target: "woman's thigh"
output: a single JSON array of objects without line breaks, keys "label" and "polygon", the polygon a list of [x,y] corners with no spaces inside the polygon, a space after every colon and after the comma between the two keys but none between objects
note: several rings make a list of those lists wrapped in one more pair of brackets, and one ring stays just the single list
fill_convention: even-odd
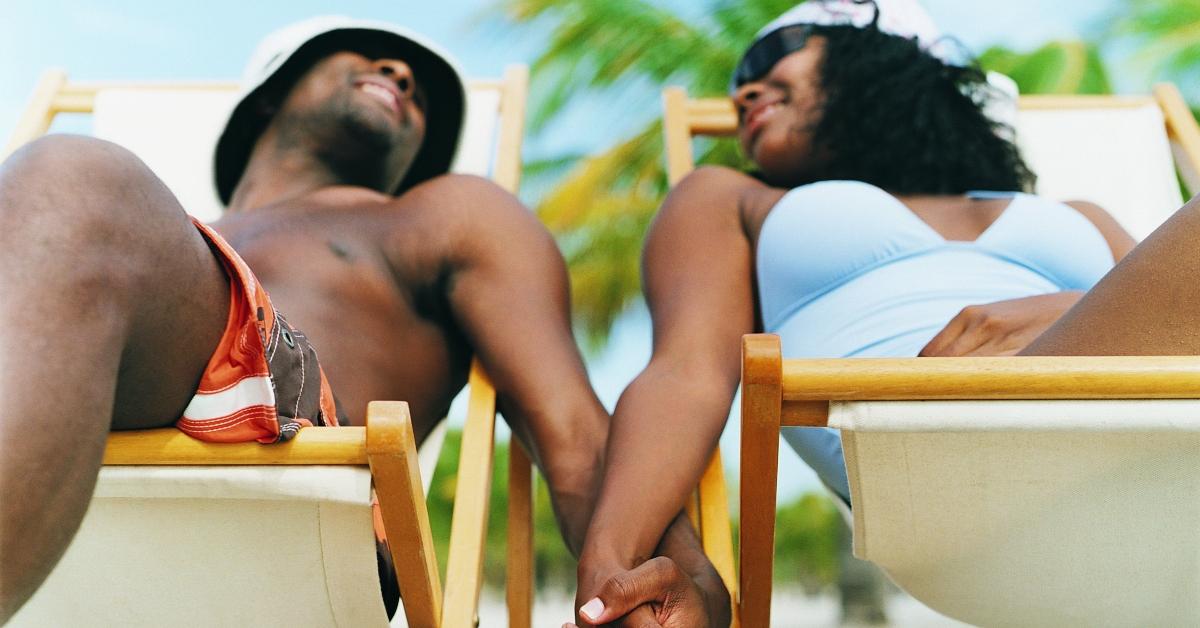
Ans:
[{"label": "woman's thigh", "polygon": [[1200,196],[1183,207],[1120,262],[1069,311],[1021,353],[1033,355],[1200,355]]}]

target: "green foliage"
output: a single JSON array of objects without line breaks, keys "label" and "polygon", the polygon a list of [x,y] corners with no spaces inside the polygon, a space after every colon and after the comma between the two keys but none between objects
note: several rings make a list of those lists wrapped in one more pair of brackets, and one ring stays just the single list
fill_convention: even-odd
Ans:
[{"label": "green foliage", "polygon": [[[575,562],[561,539],[544,482],[537,482],[534,527],[536,584],[540,589],[552,583],[564,588],[571,587],[575,581]],[[447,434],[434,474],[427,500],[432,535],[441,575],[445,575],[458,465],[460,457],[462,434],[460,430],[452,429]],[[494,459],[489,522],[485,549],[484,580],[487,585],[496,588],[503,588],[505,572],[508,494],[507,474],[509,455],[508,443],[497,443]]]},{"label": "green foliage", "polygon": [[[794,0],[708,0],[695,18],[686,18],[645,0],[499,0],[496,13],[518,30],[524,25],[553,25],[549,44],[533,63],[531,131],[539,132],[580,97],[620,100],[620,109],[613,112],[613,121],[634,117],[652,120],[634,134],[592,157],[577,159],[556,157],[527,165],[526,176],[536,182],[555,177],[558,183],[536,203],[536,212],[557,236],[571,271],[574,320],[593,349],[603,344],[616,318],[640,292],[639,254],[644,233],[667,190],[657,96],[661,85],[684,85],[693,96],[724,95],[731,70],[752,37],[761,26],[795,4]],[[739,164],[739,158],[731,142],[699,144],[701,163]]]},{"label": "green foliage", "polygon": [[[809,493],[778,509],[775,578],[781,584],[798,584],[811,592],[833,586],[838,576],[838,557],[839,513],[825,494]],[[545,483],[538,481],[535,508],[535,578],[538,589],[553,587],[569,590],[574,586],[576,564],[562,540],[554,517]],[[461,430],[450,430],[447,435],[434,475],[427,501],[433,538],[441,574],[445,574],[458,462],[461,451]],[[498,589],[504,586],[508,496],[507,471],[509,452],[509,443],[497,443],[493,471],[493,481],[484,570],[485,585]]]},{"label": "green foliage", "polygon": [[1148,64],[1158,76],[1157,80],[1167,79],[1177,82],[1192,102],[1200,101],[1200,3],[1195,0],[1125,0],[1112,21],[1107,37],[1115,43],[1131,45],[1136,51],[1134,59]]},{"label": "green foliage", "polygon": [[841,516],[830,498],[823,493],[806,493],[796,500],[779,508],[777,512],[775,578],[779,583],[797,583],[810,592],[816,592],[835,585],[839,572],[839,537],[841,533]]},{"label": "green foliage", "polygon": [[439,573],[445,574],[456,482],[456,467],[461,451],[462,434],[460,430],[450,430],[446,437],[435,469],[426,500],[429,513],[431,532],[439,567]]},{"label": "green foliage", "polygon": [[979,62],[982,67],[1008,75],[1016,81],[1022,93],[1031,94],[1106,94],[1112,91],[1107,72],[1095,46],[1081,41],[1060,41],[1048,43],[1030,53],[1019,53],[1003,47],[990,48],[980,55]]}]

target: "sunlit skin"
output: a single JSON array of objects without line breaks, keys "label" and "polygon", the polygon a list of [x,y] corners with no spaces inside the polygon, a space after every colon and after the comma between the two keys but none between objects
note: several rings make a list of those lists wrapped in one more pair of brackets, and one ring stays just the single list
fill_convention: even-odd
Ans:
[{"label": "sunlit skin", "polygon": [[[236,248],[266,287],[278,308],[311,337],[340,403],[353,424],[361,424],[368,400],[401,399],[409,401],[419,439],[441,418],[464,381],[473,351],[450,313],[440,273],[450,234],[444,233],[448,221],[472,201],[499,203],[496,229],[531,230],[523,236],[541,239],[523,219],[527,212],[489,182],[456,176],[434,181],[396,199],[383,191],[397,186],[417,152],[424,135],[424,114],[416,96],[419,86],[407,65],[397,60],[372,60],[352,52],[338,52],[318,62],[292,89],[260,139],[225,216],[212,225]],[[359,162],[390,164],[387,168],[353,168]],[[369,181],[370,186],[344,184],[349,177]],[[429,187],[444,188],[430,195]]]},{"label": "sunlit skin", "polygon": [[[279,173],[278,162],[299,159],[320,161],[320,169],[293,164],[313,174],[323,170],[322,178],[337,177],[330,183],[351,184],[380,191],[395,190],[422,145],[425,133],[424,90],[403,61],[384,59],[373,60],[355,52],[342,51],[320,60],[294,85],[272,116],[270,124],[259,140],[236,194],[244,195],[232,200],[230,209],[259,207],[262,203],[244,196],[252,190],[261,189],[256,180],[265,173],[277,177]],[[315,182],[306,180],[300,184],[312,186]]]},{"label": "sunlit skin", "polygon": [[[671,190],[648,233],[643,254],[643,286],[653,321],[654,349],[649,364],[623,393],[613,418],[604,481],[581,559],[577,600],[581,606],[597,595],[609,596],[606,606],[628,608],[630,595],[612,591],[612,579],[633,578],[695,486],[723,428],[740,376],[740,337],[759,330],[753,254],[765,218],[793,182],[809,181],[822,168],[822,150],[813,146],[812,130],[820,119],[820,68],[822,39],[816,36],[805,48],[783,58],[762,78],[742,86],[733,97],[739,114],[738,139],[767,182],[727,168],[701,167]],[[930,341],[920,355],[1093,355],[1200,354],[1200,293],[1194,289],[1200,266],[1195,244],[1200,234],[1200,202],[1190,203],[1139,246],[1104,210],[1087,202],[1069,202],[1103,234],[1118,265],[1088,293],[1066,292],[967,307]],[[1009,200],[975,200],[955,195],[897,195],[901,204],[947,240],[973,241],[1005,211]],[[687,571],[658,570],[643,577],[636,598],[675,601],[674,605],[656,607],[658,624],[697,626],[723,624],[696,595],[680,597]],[[580,615],[580,625],[593,625]]]},{"label": "sunlit skin", "polygon": [[739,119],[738,140],[744,154],[758,166],[767,180],[782,186],[793,184],[798,177],[808,177],[815,165],[813,158],[813,135],[823,101],[819,81],[819,65],[823,58],[821,41],[816,39],[803,49],[783,58],[762,79],[741,86],[733,96]]},{"label": "sunlit skin", "polygon": [[[571,331],[566,268],[551,236],[513,196],[480,177],[442,175],[393,197],[425,138],[426,102],[421,78],[402,59],[374,58],[347,51],[328,55],[306,71],[279,103],[255,103],[272,118],[257,142],[225,216],[213,225],[245,259],[289,321],[308,335],[350,424],[362,424],[368,400],[405,400],[410,404],[416,435],[423,440],[464,384],[471,357],[478,357],[497,387],[499,407],[546,477],[565,540],[578,553],[594,501],[609,419],[592,390]],[[226,324],[230,287],[217,261],[170,192],[130,152],[91,138],[56,136],[34,142],[0,165],[0,324],[16,333],[0,334],[0,396],[8,404],[0,421],[0,535],[0,624],[19,608],[58,560],[87,508],[108,430],[171,426],[184,410]]]}]

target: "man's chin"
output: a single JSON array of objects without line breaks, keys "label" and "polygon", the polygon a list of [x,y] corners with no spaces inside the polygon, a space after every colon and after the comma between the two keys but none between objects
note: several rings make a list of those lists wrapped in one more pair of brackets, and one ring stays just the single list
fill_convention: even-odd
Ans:
[{"label": "man's chin", "polygon": [[354,111],[342,116],[337,126],[339,130],[335,135],[338,146],[332,151],[364,166],[371,164],[382,164],[395,161],[394,154],[401,150],[408,140],[394,122],[373,112]]}]

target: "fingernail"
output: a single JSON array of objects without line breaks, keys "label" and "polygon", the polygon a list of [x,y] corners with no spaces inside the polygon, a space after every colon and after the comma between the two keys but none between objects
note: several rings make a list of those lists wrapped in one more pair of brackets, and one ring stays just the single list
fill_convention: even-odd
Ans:
[{"label": "fingernail", "polygon": [[594,598],[580,608],[580,614],[593,621],[597,620],[605,610],[603,602],[598,598]]}]

